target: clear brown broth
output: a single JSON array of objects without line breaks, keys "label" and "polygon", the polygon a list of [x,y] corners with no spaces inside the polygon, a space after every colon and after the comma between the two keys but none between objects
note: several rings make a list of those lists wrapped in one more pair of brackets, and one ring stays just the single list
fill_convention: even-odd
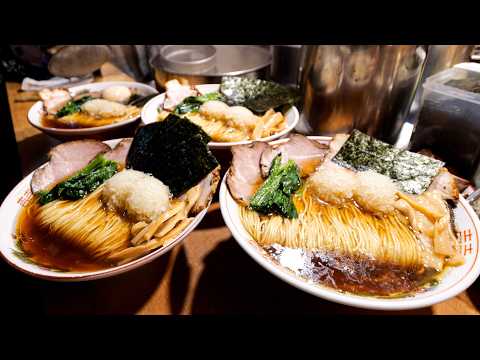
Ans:
[{"label": "clear brown broth", "polygon": [[33,262],[44,267],[65,271],[76,271],[81,272],[101,270],[112,267],[112,264],[94,260],[80,250],[51,237],[36,224],[34,214],[39,205],[36,202],[36,198],[33,198],[29,204],[21,210],[17,224],[16,233],[20,246],[25,253]]}]

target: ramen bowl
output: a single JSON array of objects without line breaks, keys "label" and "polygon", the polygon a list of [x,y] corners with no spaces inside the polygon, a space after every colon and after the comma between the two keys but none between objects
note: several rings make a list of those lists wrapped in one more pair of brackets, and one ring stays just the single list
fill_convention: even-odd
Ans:
[{"label": "ramen bowl", "polygon": [[[273,135],[255,140],[249,140],[233,142],[222,142],[210,141],[208,145],[213,149],[229,149],[231,146],[249,144],[255,141],[261,141],[266,142],[285,137],[295,128],[299,120],[299,114],[298,109],[294,106],[292,106],[283,114],[287,124],[284,129]],[[163,104],[165,100],[165,92],[151,99],[143,108],[141,115],[142,121],[144,125],[154,123],[158,121],[159,112],[158,110]],[[220,84],[203,84],[196,87],[204,93],[215,92],[219,91]]]},{"label": "ramen bowl", "polygon": [[[44,114],[43,105],[43,101],[37,101],[30,109],[28,113],[28,120],[31,125],[43,132],[55,138],[62,140],[71,140],[85,138],[98,138],[105,139],[118,137],[127,129],[133,130],[140,117],[140,115],[127,119],[127,120],[101,126],[84,128],[58,128],[46,126],[42,122],[42,118]],[[144,84],[135,82],[100,82],[82,85],[70,88],[69,90],[72,95],[76,95],[85,91],[97,92],[113,86],[125,86],[131,89],[135,89],[141,96],[147,96],[159,93],[154,88]]]},{"label": "ramen bowl", "polygon": [[[223,219],[234,237],[242,249],[262,267],[283,281],[303,291],[323,299],[350,306],[367,309],[384,310],[404,310],[428,307],[456,296],[469,287],[478,277],[480,273],[479,238],[480,222],[470,204],[461,196],[454,211],[457,234],[461,240],[461,251],[465,258],[464,264],[456,267],[446,267],[436,285],[399,297],[380,297],[361,295],[339,290],[302,277],[300,272],[301,266],[299,257],[294,254],[284,257],[281,262],[274,260],[253,238],[243,226],[240,215],[240,206],[231,195],[228,189],[225,176],[220,186],[219,199]],[[313,136],[309,139],[320,141],[327,141],[331,138]],[[273,145],[281,143],[289,139],[282,139],[269,143]]]},{"label": "ramen bowl", "polygon": [[[33,195],[30,189],[30,183],[32,178],[33,172],[26,177],[11,191],[2,204],[0,208],[0,253],[4,260],[13,267],[22,272],[37,278],[56,281],[71,282],[92,280],[110,277],[124,273],[137,268],[150,262],[163,255],[182,242],[196,227],[200,223],[207,212],[210,204],[196,215],[191,223],[175,237],[169,240],[167,244],[137,259],[124,264],[94,271],[66,271],[42,266],[34,262],[26,252],[20,247],[16,234],[16,229],[21,211],[29,202]],[[121,140],[117,139],[104,142],[112,148]]]}]

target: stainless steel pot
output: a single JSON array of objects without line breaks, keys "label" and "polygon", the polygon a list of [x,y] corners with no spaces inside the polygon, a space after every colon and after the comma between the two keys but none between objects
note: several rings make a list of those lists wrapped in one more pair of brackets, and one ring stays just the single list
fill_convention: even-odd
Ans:
[{"label": "stainless steel pot", "polygon": [[305,134],[330,135],[342,132],[349,132],[355,128],[388,142],[394,143],[400,131],[413,99],[422,73],[426,55],[424,47],[419,45],[321,45],[304,47],[302,70],[300,85],[304,100],[300,122],[296,130]]},{"label": "stainless steel pot", "polygon": [[182,83],[188,83],[192,85],[211,83],[219,83],[222,77],[227,75],[234,76],[245,76],[264,79],[268,78],[271,59],[271,55],[269,50],[259,46],[237,45],[238,46],[222,45],[165,45],[160,50],[158,54],[151,60],[151,65],[154,71],[155,82],[159,90],[164,90],[166,82],[173,79],[177,79]]},{"label": "stainless steel pot", "polygon": [[294,87],[298,85],[299,70],[301,65],[302,45],[274,45],[272,51],[271,80],[278,83]]}]

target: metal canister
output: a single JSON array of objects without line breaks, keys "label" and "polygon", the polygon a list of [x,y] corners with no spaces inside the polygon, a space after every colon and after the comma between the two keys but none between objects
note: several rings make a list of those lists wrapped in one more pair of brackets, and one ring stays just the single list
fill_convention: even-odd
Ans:
[{"label": "metal canister", "polygon": [[300,73],[302,50],[302,45],[276,45],[272,47],[271,80],[276,82],[282,84],[294,87],[298,86],[298,77]]},{"label": "metal canister", "polygon": [[271,55],[270,50],[260,46],[239,45],[235,46],[225,45],[165,45],[160,49],[158,54],[152,59],[151,64],[154,71],[155,81],[157,86],[160,90],[164,89],[166,82],[173,79],[177,79],[182,83],[188,83],[192,85],[211,83],[220,83],[222,76],[248,76],[248,77],[265,79],[269,77],[269,73],[271,60]]},{"label": "metal canister", "polygon": [[316,135],[331,135],[343,132],[349,132],[355,128],[392,144],[396,141],[415,94],[422,72],[426,55],[424,47],[420,45],[327,45],[311,46],[304,46],[302,70],[300,85],[303,96],[303,104],[301,118],[296,130],[302,133]]}]

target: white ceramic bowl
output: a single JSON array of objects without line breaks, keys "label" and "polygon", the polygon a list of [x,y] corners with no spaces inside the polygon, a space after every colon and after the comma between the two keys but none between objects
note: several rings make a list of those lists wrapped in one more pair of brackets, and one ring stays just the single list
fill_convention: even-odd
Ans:
[{"label": "white ceramic bowl", "polygon": [[[18,216],[22,208],[32,196],[30,188],[30,183],[33,173],[30,173],[13,189],[5,199],[0,208],[0,253],[5,260],[13,267],[25,273],[41,279],[67,282],[92,280],[114,276],[135,269],[152,261],[167,252],[180,243],[191,233],[204,217],[208,210],[208,206],[198,214],[190,225],[175,238],[165,246],[158,249],[142,257],[123,265],[97,271],[79,272],[59,272],[58,270],[46,268],[31,262],[24,255],[18,246],[15,237],[16,228]],[[104,142],[113,148],[121,139],[116,139]]]},{"label": "white ceramic bowl", "polygon": [[[465,199],[461,197],[454,212],[456,225],[462,239],[462,250],[465,254],[465,264],[461,266],[447,269],[445,274],[437,286],[425,291],[406,297],[389,299],[355,295],[350,293],[341,292],[329,287],[312,283],[297,276],[291,271],[279,265],[269,258],[265,251],[259,246],[243,227],[239,215],[239,205],[231,196],[226,184],[226,175],[221,184],[219,197],[221,212],[225,222],[238,243],[253,259],[267,270],[284,281],[306,292],[321,298],[346,305],[367,309],[386,310],[403,310],[427,307],[454,297],[466,289],[476,280],[480,273],[479,238],[480,222],[474,211]],[[309,137],[316,140],[327,140],[330,138],[320,137]],[[275,145],[288,139],[283,139],[271,143]]]},{"label": "white ceramic bowl", "polygon": [[[159,113],[158,110],[163,104],[165,99],[165,92],[151,99],[143,108],[141,115],[142,121],[145,125],[157,122]],[[255,140],[258,141],[272,141],[284,137],[294,129],[299,120],[299,114],[298,109],[293,105],[284,115],[286,119],[287,125],[285,129],[271,136]],[[247,141],[233,142],[216,142],[212,141],[208,144],[210,148],[223,149],[227,149],[235,145],[240,145],[252,143],[254,140],[245,140]],[[219,91],[220,84],[205,84],[196,86],[200,89],[205,93]]]},{"label": "white ceramic bowl", "polygon": [[[122,128],[137,121],[140,117],[140,115],[122,122],[101,126],[88,128],[68,129],[47,127],[42,125],[41,119],[44,113],[42,101],[37,101],[30,109],[28,113],[28,120],[30,124],[43,132],[58,138],[62,138],[88,136],[103,134]],[[139,93],[143,95],[151,95],[159,92],[154,88],[145,84],[134,82],[122,82],[99,82],[82,85],[70,88],[69,91],[74,95],[86,90],[93,91],[101,91],[109,87],[118,85],[122,86],[126,86],[132,89],[138,89]]]}]

